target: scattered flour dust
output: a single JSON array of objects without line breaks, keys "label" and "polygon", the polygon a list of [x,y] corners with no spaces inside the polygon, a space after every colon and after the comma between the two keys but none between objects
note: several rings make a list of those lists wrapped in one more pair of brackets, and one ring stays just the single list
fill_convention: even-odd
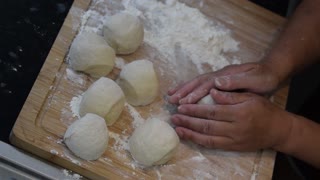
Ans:
[{"label": "scattered flour dust", "polygon": [[234,52],[238,50],[238,42],[231,37],[231,31],[227,29],[217,22],[214,22],[210,20],[196,8],[192,8],[175,0],[168,0],[164,3],[156,0],[124,0],[123,4],[126,8],[125,12],[132,14],[137,15],[144,21],[145,31],[144,41],[148,44],[155,48],[163,55],[167,58],[167,60],[178,67],[177,61],[183,61],[183,59],[177,59],[177,53],[182,53],[189,58],[197,68],[199,73],[204,73],[203,64],[209,64],[214,71],[224,67],[225,66],[231,64],[229,61],[236,63],[235,59],[229,59],[223,54],[227,52]]},{"label": "scattered flour dust", "polygon": [[125,103],[125,105],[127,108],[129,112],[133,119],[132,126],[134,128],[136,128],[145,122],[145,121],[141,116],[139,113],[134,107],[127,103]]},{"label": "scattered flour dust", "polygon": [[62,172],[65,176],[66,179],[64,180],[78,180],[82,179],[82,176],[78,174],[74,173],[71,173],[73,172],[66,169],[63,169]]},{"label": "scattered flour dust", "polygon": [[69,150],[65,149],[62,155],[62,157],[66,157],[68,159],[73,163],[77,165],[82,166],[81,160],[82,161],[81,159],[77,157],[72,154],[71,153]]},{"label": "scattered flour dust", "polygon": [[114,139],[115,142],[112,148],[116,151],[123,150],[129,150],[128,141],[128,136],[122,135],[120,135],[116,133],[109,131],[109,136]]},{"label": "scattered flour dust", "polygon": [[54,155],[58,155],[59,153],[57,150],[53,149],[52,149],[51,148],[50,153]]},{"label": "scattered flour dust", "polygon": [[119,69],[122,69],[123,67],[126,63],[123,58],[119,57],[116,57],[115,63],[115,67]]},{"label": "scattered flour dust", "polygon": [[66,71],[67,79],[73,82],[74,83],[82,85],[84,85],[85,81],[83,78],[83,75],[76,72],[71,69],[67,68]]},{"label": "scattered flour dust", "polygon": [[[179,75],[179,68],[184,61],[191,61],[196,67],[199,73],[203,73],[207,71],[206,66],[209,65],[213,71],[220,69],[227,65],[241,63],[236,56],[230,57],[225,54],[238,51],[239,42],[233,39],[231,31],[218,22],[209,19],[197,9],[188,6],[176,0],[122,0],[122,2],[114,2],[110,0],[100,1],[102,0],[96,0],[92,3],[95,8],[91,8],[82,15],[80,31],[90,31],[102,35],[103,22],[111,15],[121,11],[138,16],[143,21],[144,27],[144,42],[157,50],[165,59],[161,59],[166,63],[170,63],[170,67]],[[200,1],[200,6],[203,6],[203,1]]]},{"label": "scattered flour dust", "polygon": [[80,118],[79,111],[80,105],[83,95],[81,95],[73,97],[70,103],[70,107],[73,114],[73,117],[77,117]]}]

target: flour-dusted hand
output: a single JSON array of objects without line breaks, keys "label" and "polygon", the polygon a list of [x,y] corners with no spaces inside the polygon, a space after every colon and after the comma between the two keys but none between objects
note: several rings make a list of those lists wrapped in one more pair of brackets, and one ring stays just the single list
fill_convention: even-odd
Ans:
[{"label": "flour-dusted hand", "polygon": [[244,90],[255,93],[262,94],[266,94],[271,92],[275,90],[281,81],[268,65],[264,63],[245,63],[247,64],[235,65],[231,65],[224,68],[215,72],[204,74],[199,76],[194,79],[171,90],[169,90],[168,94],[170,97],[168,102],[175,104],[188,104],[195,103],[204,96],[208,94],[212,88],[217,88],[222,90],[226,90],[230,91],[235,90]]},{"label": "flour-dusted hand", "polygon": [[186,139],[207,147],[231,150],[248,151],[264,148],[271,148],[284,143],[289,133],[292,121],[289,117],[292,115],[282,110],[274,105],[266,99],[257,95],[249,93],[236,93],[224,92],[212,89],[211,94],[217,104],[215,105],[206,105],[190,104],[180,105],[178,109],[179,114],[173,115],[172,117],[172,121],[176,126],[176,132],[182,139]]}]

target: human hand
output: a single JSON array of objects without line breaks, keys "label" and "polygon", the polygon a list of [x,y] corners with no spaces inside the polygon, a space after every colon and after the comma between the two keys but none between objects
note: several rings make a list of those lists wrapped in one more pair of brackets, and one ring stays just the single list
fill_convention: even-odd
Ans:
[{"label": "human hand", "polygon": [[215,72],[204,74],[199,76],[194,79],[179,86],[173,89],[168,91],[169,98],[169,102],[173,104],[190,104],[195,103],[203,97],[209,93],[212,88],[216,88],[222,90],[228,91],[237,90],[244,90],[255,93],[260,94],[265,94],[270,93],[276,89],[279,84],[279,80],[273,71],[267,65],[260,63],[245,63],[247,64],[235,65],[231,65],[224,68]]},{"label": "human hand", "polygon": [[173,115],[171,119],[172,123],[176,125],[176,131],[180,138],[193,141],[195,143],[211,148],[215,148],[228,150],[247,151],[251,151],[263,148],[271,148],[283,144],[288,136],[290,132],[291,123],[290,114],[274,105],[266,99],[260,96],[250,93],[240,93],[224,92],[213,89],[211,91],[211,95],[217,104],[215,105],[206,105],[190,104],[180,105],[178,108],[178,114]]}]

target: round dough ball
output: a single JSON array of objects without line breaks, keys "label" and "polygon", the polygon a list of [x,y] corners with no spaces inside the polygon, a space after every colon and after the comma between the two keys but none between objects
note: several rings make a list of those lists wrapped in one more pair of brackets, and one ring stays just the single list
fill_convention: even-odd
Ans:
[{"label": "round dough ball", "polygon": [[98,78],[106,75],[110,73],[114,67],[115,61],[115,52],[107,43],[103,38],[104,37],[88,32],[83,32],[77,36],[74,40],[70,48],[69,59],[69,64],[72,69],[78,71],[82,71],[94,77]]},{"label": "round dough ball", "polygon": [[81,117],[88,113],[93,113],[98,115],[102,117],[106,120],[106,125],[112,125],[119,117],[124,108],[125,100],[124,94],[120,87],[112,80],[108,78],[102,77],[99,79],[90,86],[84,94],[80,103],[79,114]]},{"label": "round dough ball", "polygon": [[119,80],[118,78],[117,82],[122,89],[126,97],[127,102],[132,105],[137,106],[141,106],[150,104],[158,96],[159,88],[159,84],[156,73],[155,73],[152,62],[147,60],[139,60],[131,62],[125,65],[120,73]]},{"label": "round dough ball", "polygon": [[64,141],[68,148],[77,156],[83,159],[88,160],[95,160],[99,158],[105,151],[107,147],[108,143],[108,130],[105,122],[103,118],[97,115],[89,113],[69,126],[64,136]]},{"label": "round dough ball", "polygon": [[175,152],[179,144],[179,138],[176,133],[174,129],[167,123],[158,119],[150,119],[144,124],[138,127],[133,133],[129,140],[129,149],[131,154],[134,159],[143,165],[147,166],[156,165],[160,165],[165,163],[171,159]]},{"label": "round dough ball", "polygon": [[212,98],[210,94],[209,94],[205,96],[197,102],[197,104],[201,104],[210,105],[216,104],[214,100]]},{"label": "round dough ball", "polygon": [[128,54],[132,53],[138,49],[138,48],[141,44],[143,40],[144,32],[143,24],[142,23],[138,17],[125,13],[119,13],[110,17],[105,21],[103,29],[104,38],[108,43],[116,52],[116,54]]}]

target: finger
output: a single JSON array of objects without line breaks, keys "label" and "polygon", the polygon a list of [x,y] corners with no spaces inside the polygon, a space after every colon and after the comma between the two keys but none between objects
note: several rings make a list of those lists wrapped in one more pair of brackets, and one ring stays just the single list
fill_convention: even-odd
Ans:
[{"label": "finger", "polygon": [[193,91],[194,88],[198,86],[199,82],[199,80],[197,79],[195,79],[189,82],[184,84],[176,90],[174,88],[175,93],[170,96],[168,100],[170,103],[174,104],[178,104],[181,98],[185,97],[188,94]]},{"label": "finger", "polygon": [[[229,91],[233,90],[242,89],[250,90],[257,89],[257,94],[259,90],[259,84],[261,84],[261,79],[264,78],[260,75],[255,74],[257,73],[256,70],[252,69],[251,70],[251,71],[242,72],[242,73],[228,75],[215,78],[214,83],[215,87],[216,87],[222,90]],[[272,81],[265,77],[265,83],[268,83],[268,81]]]},{"label": "finger", "polygon": [[178,127],[177,126],[176,131],[180,138],[187,140],[190,140],[195,143],[209,148],[227,149],[233,144],[233,140],[231,138],[227,137],[219,136],[215,136],[205,135],[182,127]]},{"label": "finger", "polygon": [[184,86],[186,83],[181,83],[183,84],[180,84],[176,87],[168,90],[167,94],[170,96],[174,94],[177,90]]},{"label": "finger", "polygon": [[214,84],[213,81],[209,81],[207,82],[199,87],[198,87],[185,97],[180,100],[179,103],[180,104],[190,104],[195,103],[201,99],[203,97],[209,93],[211,88],[212,88]]},{"label": "finger", "polygon": [[209,120],[182,115],[177,114],[172,116],[171,120],[173,124],[179,127],[183,127],[200,133],[203,134],[209,135],[224,136],[228,137],[228,133],[232,131],[233,131],[233,124],[229,122],[224,121],[210,120]]},{"label": "finger", "polygon": [[237,104],[242,103],[249,100],[250,99],[255,95],[251,93],[243,93],[231,92],[221,91],[214,89],[213,88],[210,92],[210,93],[212,97],[215,101],[217,104],[226,105],[233,105]]},{"label": "finger", "polygon": [[214,82],[215,86],[216,87],[222,90],[227,90],[229,91],[239,89],[243,89],[245,86],[247,89],[248,83],[248,79],[249,77],[244,76],[244,73],[239,73],[241,74],[236,74],[224,76],[219,77],[215,78]]},{"label": "finger", "polygon": [[235,120],[235,117],[233,117],[234,112],[232,112],[232,108],[229,107],[231,106],[213,105],[208,105],[190,104],[186,104],[184,105],[180,105],[178,108],[178,112],[181,114],[194,117],[207,119],[211,119],[223,121],[228,121],[230,122]]},{"label": "finger", "polygon": [[238,73],[249,71],[255,68],[256,66],[256,64],[254,63],[247,63],[243,64],[236,64],[227,66],[217,71],[216,72],[216,73],[218,76],[235,74]]}]

